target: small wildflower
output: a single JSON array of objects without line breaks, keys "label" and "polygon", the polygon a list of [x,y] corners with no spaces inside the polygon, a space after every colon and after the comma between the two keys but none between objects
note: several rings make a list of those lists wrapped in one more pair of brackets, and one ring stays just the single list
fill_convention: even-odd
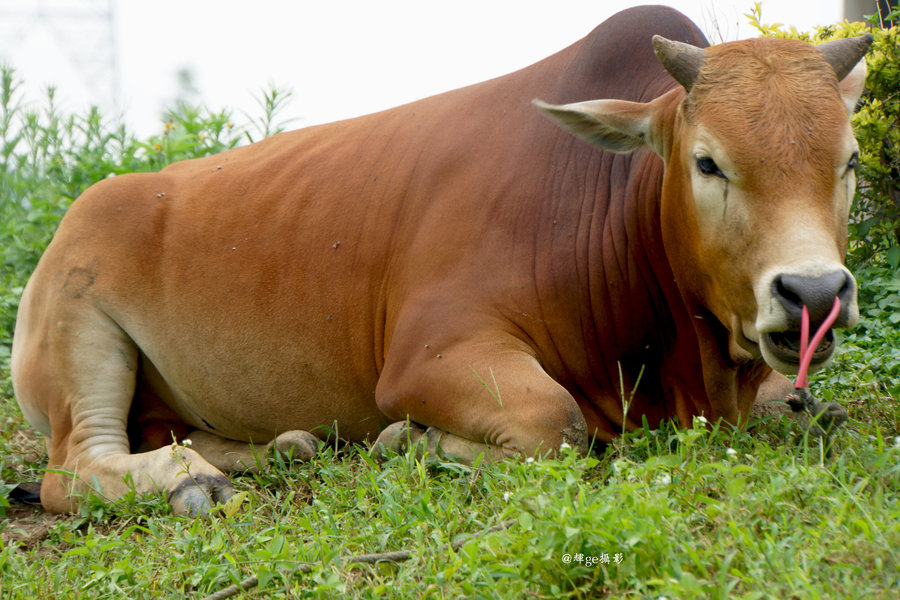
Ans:
[{"label": "small wildflower", "polygon": [[735,458],[737,456],[738,452],[733,448],[730,447],[726,449],[726,455],[731,458]]},{"label": "small wildflower", "polygon": [[658,477],[657,476],[656,482],[662,485],[669,485],[671,482],[671,478],[669,474],[664,473]]},{"label": "small wildflower", "polygon": [[159,144],[154,144],[153,147],[155,151],[160,151],[161,149],[161,145]]},{"label": "small wildflower", "polygon": [[560,450],[566,450],[571,448],[571,446],[565,442],[563,442],[560,446]]},{"label": "small wildflower", "polygon": [[511,495],[508,491],[503,493],[503,500],[504,502],[508,502],[511,496]]},{"label": "small wildflower", "polygon": [[525,462],[529,464],[535,462],[533,457],[527,457],[525,461]]},{"label": "small wildflower", "polygon": [[185,447],[190,447],[192,443],[191,439],[185,439],[182,441],[182,445]]},{"label": "small wildflower", "polygon": [[896,436],[894,439],[894,447],[900,449],[900,436]]},{"label": "small wildflower", "polygon": [[708,421],[704,416],[700,415],[701,416],[696,417],[696,419],[699,423],[703,424],[707,424],[709,422]]}]

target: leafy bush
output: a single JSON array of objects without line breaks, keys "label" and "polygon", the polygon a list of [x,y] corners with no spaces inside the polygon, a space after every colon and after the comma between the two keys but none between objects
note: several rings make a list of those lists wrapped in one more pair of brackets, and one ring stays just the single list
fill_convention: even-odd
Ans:
[{"label": "leafy bush", "polygon": [[[897,27],[885,28],[878,26],[879,22],[900,21],[900,10],[896,9],[889,15],[871,18],[871,32],[875,39],[866,58],[868,71],[865,91],[852,120],[856,136],[860,144],[860,160],[858,192],[851,216],[851,236],[852,242],[850,261],[855,264],[885,261],[895,271],[900,265],[900,31]],[[795,28],[777,24],[763,24],[761,20],[761,4],[757,2],[748,17],[751,24],[764,36],[799,39],[814,43],[861,35],[867,30],[867,23],[847,22],[815,28],[812,32],[800,32]]]}]

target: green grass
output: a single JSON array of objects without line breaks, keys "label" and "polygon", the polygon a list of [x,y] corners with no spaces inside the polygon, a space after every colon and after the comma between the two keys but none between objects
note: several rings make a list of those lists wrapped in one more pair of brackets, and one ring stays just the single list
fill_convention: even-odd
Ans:
[{"label": "green grass", "polygon": [[[67,205],[85,186],[114,172],[155,169],[171,161],[228,148],[250,134],[231,123],[229,113],[182,106],[151,140],[135,140],[120,128],[109,129],[95,112],[83,117],[60,115],[51,107],[31,113],[16,101],[14,77],[6,70],[0,83],[0,299],[0,518],[0,598],[201,598],[255,575],[259,585],[243,596],[274,598],[805,598],[894,598],[900,588],[900,411],[896,399],[900,393],[900,278],[877,257],[858,269],[863,320],[857,329],[847,335],[833,366],[813,379],[813,392],[847,406],[851,419],[836,438],[831,456],[783,422],[768,422],[747,433],[699,423],[687,430],[668,426],[629,434],[608,449],[583,458],[570,453],[557,460],[517,460],[472,468],[404,454],[378,464],[359,448],[325,448],[312,463],[289,467],[277,462],[264,474],[235,477],[244,502],[229,513],[198,521],[172,516],[162,497],[128,497],[112,505],[88,504],[79,515],[57,518],[5,505],[10,484],[39,478],[47,457],[41,442],[20,416],[9,383],[9,347],[20,290]],[[340,557],[410,549],[410,559],[397,563],[355,564]],[[253,125],[260,135],[270,134],[280,92],[273,91],[261,102],[265,115]],[[484,535],[487,528],[512,521],[509,529]]]},{"label": "green grass", "polygon": [[[874,424],[856,422],[841,434],[834,457],[823,462],[817,445],[782,436],[786,430],[774,426],[757,435],[701,425],[691,429],[666,428],[631,435],[602,455],[582,458],[570,453],[557,460],[509,461],[496,466],[470,468],[402,454],[379,464],[354,447],[338,453],[327,447],[314,462],[290,468],[275,463],[267,474],[236,477],[237,490],[248,493],[240,511],[203,521],[172,517],[161,498],[128,498],[112,506],[92,505],[82,515],[55,522],[44,540],[27,550],[15,542],[0,548],[2,598],[103,597],[204,597],[250,576],[259,577],[259,597],[372,598],[543,598],[600,596],[654,598],[891,598],[900,585],[897,554],[900,548],[900,447]],[[399,564],[342,565],[338,557],[410,549],[412,558]],[[512,520],[509,530],[478,536],[489,526]],[[455,552],[447,546],[458,537],[474,533]],[[298,573],[301,564],[309,565],[309,573]]]}]

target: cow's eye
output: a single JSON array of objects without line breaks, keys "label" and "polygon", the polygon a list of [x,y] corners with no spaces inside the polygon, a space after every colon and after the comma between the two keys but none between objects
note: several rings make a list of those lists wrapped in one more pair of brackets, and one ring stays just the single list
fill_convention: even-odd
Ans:
[{"label": "cow's eye", "polygon": [[712,158],[706,157],[699,157],[697,160],[697,168],[704,176],[714,176],[723,179],[728,179]]},{"label": "cow's eye", "polygon": [[852,170],[856,170],[859,166],[859,152],[854,152],[851,157],[848,163],[847,167],[848,171]]}]

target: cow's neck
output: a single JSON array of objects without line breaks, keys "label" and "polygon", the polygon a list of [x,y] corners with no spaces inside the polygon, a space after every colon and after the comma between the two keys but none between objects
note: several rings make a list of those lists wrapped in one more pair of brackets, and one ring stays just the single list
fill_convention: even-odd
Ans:
[{"label": "cow's neck", "polygon": [[[604,404],[619,403],[620,384],[619,367],[627,396],[634,387],[643,366],[644,373],[637,391],[638,396],[659,397],[659,374],[663,359],[673,346],[676,331],[669,294],[676,294],[671,269],[665,259],[659,227],[659,191],[662,179],[662,163],[653,153],[641,151],[633,155],[614,155],[576,147],[568,154],[570,163],[556,170],[557,175],[548,184],[547,197],[540,210],[539,221],[553,225],[539,241],[536,274],[539,278],[540,304],[552,321],[540,352],[546,368],[581,401],[588,417],[593,406],[598,414],[616,414]],[[652,422],[673,412],[662,403],[657,414],[648,415]]]}]

